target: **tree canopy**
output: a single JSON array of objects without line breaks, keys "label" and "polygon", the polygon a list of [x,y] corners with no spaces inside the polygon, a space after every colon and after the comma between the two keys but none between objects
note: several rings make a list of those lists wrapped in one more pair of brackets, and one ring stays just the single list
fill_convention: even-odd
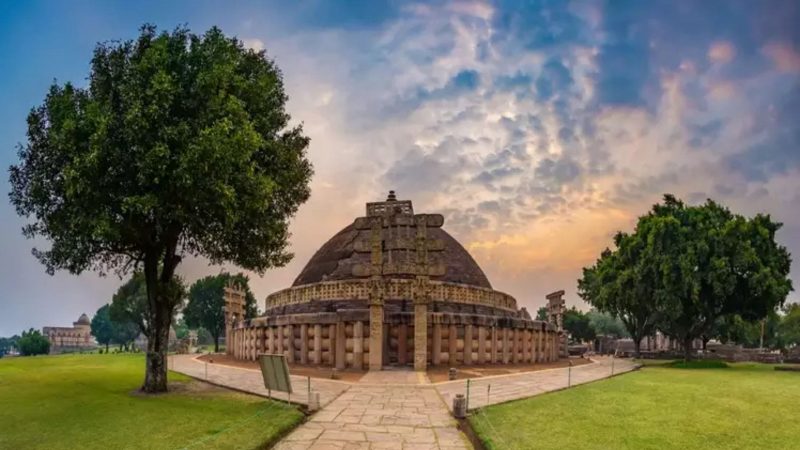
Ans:
[{"label": "tree canopy", "polygon": [[211,334],[214,341],[215,352],[219,351],[218,339],[225,332],[224,311],[224,288],[228,283],[233,282],[244,288],[245,294],[245,318],[255,317],[257,313],[256,300],[249,286],[249,279],[242,273],[234,275],[227,273],[223,273],[216,275],[208,276],[196,281],[189,290],[188,302],[182,313],[188,326],[194,328],[204,328]]},{"label": "tree canopy", "polygon": [[579,291],[582,297],[602,311],[606,311],[620,317],[637,343],[656,326],[664,333],[682,342],[687,359],[691,354],[691,341],[709,336],[721,317],[736,315],[748,321],[764,318],[782,304],[792,289],[792,283],[788,277],[791,261],[788,251],[774,240],[781,224],[772,221],[768,215],[759,214],[750,219],[734,213],[710,199],[702,205],[688,206],[671,195],[665,195],[663,203],[655,205],[649,213],[639,218],[633,234],[620,233],[615,237],[616,251],[605,250],[595,265],[584,270],[584,276],[579,282]]},{"label": "tree canopy", "polygon": [[642,236],[635,233],[631,235],[619,232],[615,235],[614,240],[616,247],[614,251],[607,249],[603,251],[594,266],[583,269],[583,277],[578,280],[578,293],[586,301],[597,309],[620,319],[634,342],[635,354],[639,356],[641,339],[655,331],[658,317],[655,277],[652,261],[656,250],[648,247]]},{"label": "tree canopy", "polygon": [[18,349],[21,355],[26,356],[31,356],[44,354],[48,354],[50,350],[50,341],[37,330],[32,328],[27,331],[23,331],[21,336],[16,343]]},{"label": "tree canopy", "polygon": [[586,313],[592,327],[597,335],[607,336],[617,338],[621,338],[630,337],[622,321],[610,314],[601,312],[596,309],[592,309]]},{"label": "tree canopy", "polygon": [[579,310],[573,306],[573,307],[565,311],[563,318],[563,326],[568,332],[573,339],[579,342],[593,341],[596,336],[595,330],[592,326],[589,316],[585,313]]},{"label": "tree canopy", "polygon": [[115,337],[115,331],[109,312],[110,308],[109,304],[105,304],[97,310],[91,321],[91,333],[100,345],[105,345],[107,351],[109,345]]},{"label": "tree canopy", "polygon": [[261,51],[246,49],[238,39],[227,37],[216,26],[200,36],[180,27],[171,32],[158,32],[154,26],[144,25],[137,40],[103,42],[95,47],[86,89],[69,83],[52,85],[41,106],[33,108],[28,117],[27,142],[19,147],[19,163],[10,168],[10,198],[18,214],[30,220],[23,230],[25,236],[45,238],[51,247],[33,251],[50,273],[61,269],[77,274],[87,270],[127,272],[142,267],[147,287],[148,343],[144,392],[167,391],[166,353],[169,327],[178,302],[172,284],[177,265],[188,256],[202,256],[214,263],[230,262],[258,273],[287,263],[292,256],[287,250],[289,220],[308,197],[312,168],[305,154],[309,141],[300,126],[293,126],[285,110],[286,96],[280,69]]}]

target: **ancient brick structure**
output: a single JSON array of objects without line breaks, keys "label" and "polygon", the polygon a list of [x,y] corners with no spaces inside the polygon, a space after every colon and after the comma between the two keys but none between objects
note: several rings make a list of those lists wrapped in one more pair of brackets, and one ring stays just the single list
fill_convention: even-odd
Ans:
[{"label": "ancient brick structure", "polygon": [[388,365],[410,366],[423,371],[429,365],[448,365],[498,364],[551,361],[559,358],[561,335],[555,323],[531,320],[527,311],[517,309],[516,300],[507,294],[493,290],[486,276],[466,250],[442,228],[444,217],[438,214],[415,214],[411,201],[398,200],[392,191],[386,201],[366,204],[366,216],[356,219],[321,247],[298,276],[292,286],[267,296],[265,316],[242,321],[241,307],[242,295],[235,287],[226,288],[227,351],[238,358],[254,360],[259,353],[284,353],[291,363],[362,369],[379,370]]},{"label": "ancient brick structure", "polygon": [[50,342],[50,353],[58,353],[91,350],[96,347],[96,343],[91,333],[91,322],[89,318],[86,314],[81,314],[78,320],[73,323],[73,327],[44,327],[42,333]]}]

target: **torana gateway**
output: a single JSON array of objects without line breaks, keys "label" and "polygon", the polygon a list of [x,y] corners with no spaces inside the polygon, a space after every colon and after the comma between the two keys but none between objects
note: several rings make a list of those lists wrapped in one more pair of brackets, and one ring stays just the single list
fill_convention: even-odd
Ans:
[{"label": "torana gateway", "polygon": [[416,370],[425,370],[428,365],[447,366],[547,362],[556,360],[565,353],[565,340],[561,325],[563,306],[562,291],[549,295],[549,322],[532,320],[525,308],[517,309],[516,299],[507,294],[494,290],[484,273],[466,250],[442,228],[444,217],[439,214],[415,214],[410,200],[398,200],[391,191],[385,202],[366,203],[366,217],[360,217],[336,234],[317,251],[290,287],[267,296],[265,314],[257,319],[243,320],[243,293],[232,286],[226,289],[226,350],[236,358],[253,360],[261,353],[284,353],[290,363],[344,368],[379,370],[388,365],[413,365]]}]

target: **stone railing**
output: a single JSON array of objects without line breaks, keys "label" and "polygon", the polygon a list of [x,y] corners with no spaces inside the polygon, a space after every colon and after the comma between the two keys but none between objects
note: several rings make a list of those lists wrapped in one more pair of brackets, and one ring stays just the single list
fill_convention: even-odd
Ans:
[{"label": "stone railing", "polygon": [[[266,310],[276,307],[317,301],[340,300],[369,300],[369,279],[356,279],[354,280],[328,281],[287,288],[269,295],[266,300]],[[429,281],[428,297],[430,301],[481,305],[513,311],[517,309],[516,300],[509,295],[502,292],[486,288],[456,283],[436,281]],[[412,299],[413,280],[397,279],[386,280],[384,295],[386,299]]]}]

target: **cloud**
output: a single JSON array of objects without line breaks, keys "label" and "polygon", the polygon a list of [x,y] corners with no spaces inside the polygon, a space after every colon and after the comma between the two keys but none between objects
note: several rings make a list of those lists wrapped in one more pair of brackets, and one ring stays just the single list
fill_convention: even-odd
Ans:
[{"label": "cloud", "polygon": [[711,62],[716,63],[725,64],[731,62],[735,56],[736,50],[732,43],[725,41],[717,41],[712,43],[708,51],[708,57]]},{"label": "cloud", "polygon": [[244,47],[249,48],[256,51],[260,51],[266,49],[263,41],[259,39],[255,38],[241,38]]},{"label": "cloud", "polygon": [[778,42],[770,42],[761,50],[770,58],[777,69],[782,72],[787,72],[800,73],[800,53],[790,44]]}]

